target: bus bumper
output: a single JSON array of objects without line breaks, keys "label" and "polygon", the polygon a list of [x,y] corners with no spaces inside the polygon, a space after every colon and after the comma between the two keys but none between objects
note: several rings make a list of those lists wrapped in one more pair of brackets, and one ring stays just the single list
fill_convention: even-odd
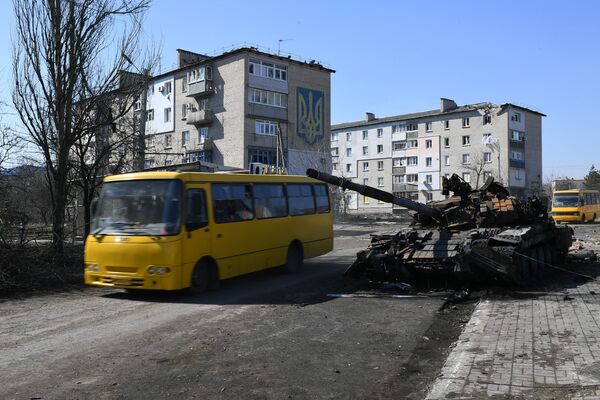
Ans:
[{"label": "bus bumper", "polygon": [[177,278],[173,272],[163,275],[141,276],[127,276],[90,271],[86,270],[84,274],[85,284],[90,286],[103,287],[130,289],[157,290],[181,290],[180,279]]}]

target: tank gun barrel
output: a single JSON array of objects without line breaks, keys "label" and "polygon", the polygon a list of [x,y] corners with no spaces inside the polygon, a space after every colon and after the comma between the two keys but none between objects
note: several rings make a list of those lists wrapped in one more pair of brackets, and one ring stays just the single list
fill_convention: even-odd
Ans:
[{"label": "tank gun barrel", "polygon": [[400,197],[388,192],[365,185],[355,183],[341,177],[334,176],[314,169],[307,169],[306,174],[310,177],[327,183],[333,185],[341,187],[343,189],[348,189],[359,193],[370,198],[404,207],[418,212],[433,218],[439,218],[442,212],[438,209],[406,198]]}]

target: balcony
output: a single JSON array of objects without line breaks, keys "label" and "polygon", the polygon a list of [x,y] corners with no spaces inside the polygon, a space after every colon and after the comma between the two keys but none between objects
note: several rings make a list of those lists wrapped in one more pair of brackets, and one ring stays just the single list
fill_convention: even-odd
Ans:
[{"label": "balcony", "polygon": [[212,138],[205,138],[204,140],[199,143],[198,142],[197,149],[204,150],[209,150],[213,149],[214,145]]},{"label": "balcony", "polygon": [[194,126],[204,125],[212,123],[214,117],[214,113],[210,110],[201,110],[188,113],[186,123],[190,125],[196,125]]},{"label": "balcony", "polygon": [[403,166],[392,167],[392,173],[396,175],[404,175],[406,172],[406,168],[407,167]]},{"label": "balcony", "polygon": [[395,192],[400,192],[417,191],[418,187],[417,183],[393,183],[392,186],[392,191]]},{"label": "balcony", "polygon": [[203,80],[201,81],[193,82],[188,84],[188,89],[186,97],[193,97],[195,98],[205,96],[214,93],[214,85],[212,80]]},{"label": "balcony", "polygon": [[525,168],[525,160],[518,159],[514,159],[510,158],[509,161],[509,165],[510,167],[519,168]]},{"label": "balcony", "polygon": [[411,132],[406,132],[407,141],[409,139],[417,139],[418,137],[418,131],[409,131]]}]

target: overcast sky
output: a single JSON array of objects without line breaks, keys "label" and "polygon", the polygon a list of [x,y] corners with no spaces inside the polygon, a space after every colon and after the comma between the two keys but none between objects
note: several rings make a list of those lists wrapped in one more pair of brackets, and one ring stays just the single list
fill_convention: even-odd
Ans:
[{"label": "overcast sky", "polygon": [[[362,119],[366,110],[384,116],[427,110],[439,107],[439,97],[453,98],[459,105],[487,101],[498,103],[511,102],[540,111],[548,115],[543,121],[543,166],[545,175],[582,177],[592,164],[600,165],[600,81],[598,76],[600,51],[600,2],[514,1],[368,1],[192,1],[156,0],[146,19],[144,38],[162,43],[162,70],[174,67],[177,48],[209,53],[244,41],[277,50],[279,38],[281,50],[319,61],[338,71],[332,75],[332,122],[337,123]],[[13,22],[12,1],[0,0],[0,101],[10,101],[10,53]]]}]

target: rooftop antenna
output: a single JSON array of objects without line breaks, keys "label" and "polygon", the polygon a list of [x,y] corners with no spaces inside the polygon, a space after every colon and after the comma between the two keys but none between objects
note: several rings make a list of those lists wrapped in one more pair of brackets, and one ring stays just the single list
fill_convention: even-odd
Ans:
[{"label": "rooftop antenna", "polygon": [[277,54],[280,55],[280,47],[282,42],[290,41],[293,39],[278,39],[278,50]]}]

